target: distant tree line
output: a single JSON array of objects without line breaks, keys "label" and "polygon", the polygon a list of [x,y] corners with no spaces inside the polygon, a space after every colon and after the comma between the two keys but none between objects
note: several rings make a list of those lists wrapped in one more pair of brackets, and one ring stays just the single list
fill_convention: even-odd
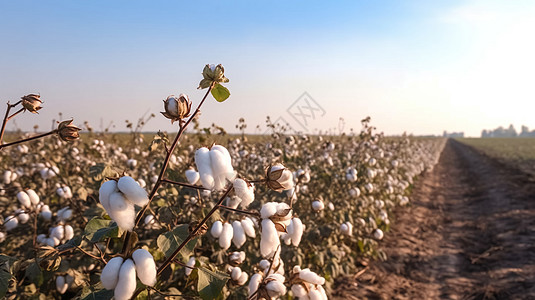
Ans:
[{"label": "distant tree line", "polygon": [[535,137],[535,130],[530,131],[528,127],[527,126],[523,126],[522,125],[520,134],[516,131],[513,125],[512,124],[507,128],[505,128],[501,126],[493,130],[482,130],[481,136],[482,138],[505,137]]},{"label": "distant tree line", "polygon": [[443,132],[443,137],[450,138],[463,138],[464,136],[464,132],[453,132],[449,133],[446,131]]}]

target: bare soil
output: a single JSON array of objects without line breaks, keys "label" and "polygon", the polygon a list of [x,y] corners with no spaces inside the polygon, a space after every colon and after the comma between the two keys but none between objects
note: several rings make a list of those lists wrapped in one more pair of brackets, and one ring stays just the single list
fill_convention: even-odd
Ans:
[{"label": "bare soil", "polygon": [[395,215],[393,229],[386,236],[381,246],[388,255],[388,260],[371,262],[366,270],[352,277],[345,278],[339,282],[333,296],[334,299],[535,299],[535,182],[532,176],[495,160],[466,145],[450,139],[442,152],[439,162],[432,171],[423,174],[415,184],[411,207],[399,209]]}]

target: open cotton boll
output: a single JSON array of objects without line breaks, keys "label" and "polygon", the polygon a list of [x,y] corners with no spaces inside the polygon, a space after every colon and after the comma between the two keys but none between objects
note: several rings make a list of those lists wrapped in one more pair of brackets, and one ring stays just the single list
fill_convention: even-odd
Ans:
[{"label": "open cotton boll", "polygon": [[214,181],[214,176],[212,172],[211,160],[210,155],[210,151],[207,147],[203,147],[196,150],[195,155],[195,161],[199,174],[201,182],[204,187],[208,189],[213,189],[215,184]]},{"label": "open cotton boll", "polygon": [[199,181],[200,177],[199,172],[196,171],[191,169],[189,169],[185,171],[185,173],[186,177],[189,183],[193,185],[197,183]]},{"label": "open cotton boll", "polygon": [[323,285],[325,282],[325,278],[322,277],[318,275],[314,272],[310,271],[310,269],[306,268],[307,269],[302,269],[299,273],[299,278],[310,283],[318,285]]},{"label": "open cotton boll", "polygon": [[220,220],[214,222],[211,228],[211,232],[210,230],[211,235],[215,238],[219,238],[223,230],[223,224]]},{"label": "open cotton boll", "polygon": [[26,192],[29,197],[32,204],[33,205],[35,206],[36,205],[40,202],[40,198],[39,197],[34,190],[30,189],[26,191]]},{"label": "open cotton boll", "polygon": [[234,208],[234,209],[238,207],[238,206],[242,201],[239,197],[235,196],[231,196],[233,197],[227,197],[226,200],[226,206],[231,207],[229,208]]},{"label": "open cotton boll", "polygon": [[304,286],[300,284],[294,284],[293,286],[292,284],[291,290],[294,296],[297,297],[303,297],[307,296],[307,292],[308,293]]},{"label": "open cotton boll", "polygon": [[224,225],[223,223],[223,228],[221,233],[219,237],[219,244],[222,249],[226,250],[231,247],[231,243],[233,236],[233,226],[229,223],[225,223]]},{"label": "open cotton boll", "polygon": [[109,214],[111,218],[115,221],[120,228],[124,230],[131,231],[135,224],[135,211],[134,204],[131,202],[126,200],[122,193],[118,192],[110,194],[110,203],[109,201],[110,209]]},{"label": "open cotton boll", "polygon": [[19,191],[16,196],[23,207],[30,208],[32,203],[30,199],[30,198],[26,192],[22,191]]},{"label": "open cotton boll", "polygon": [[309,292],[308,294],[308,298],[311,300],[323,300],[323,298],[320,291],[316,289],[312,288]]},{"label": "open cotton boll", "polygon": [[262,231],[260,245],[260,251],[262,256],[267,258],[272,256],[275,252],[280,244],[279,236],[276,228],[274,223],[269,219],[264,219],[261,224],[262,226]]},{"label": "open cotton boll", "polygon": [[278,203],[276,202],[268,202],[263,205],[260,212],[261,216],[262,219],[266,219],[272,216],[277,213]]},{"label": "open cotton boll", "polygon": [[146,205],[149,201],[147,193],[132,177],[128,176],[122,176],[118,181],[117,186],[119,190],[125,195],[127,199],[135,204],[135,205],[142,206]]},{"label": "open cotton boll", "polygon": [[110,214],[110,208],[109,204],[110,194],[118,192],[117,183],[115,180],[110,180],[105,182],[101,185],[101,186],[99,190],[99,200],[100,202],[103,206],[108,214]]},{"label": "open cotton boll", "polygon": [[116,300],[127,300],[131,298],[135,291],[136,287],[136,270],[134,262],[130,259],[127,259],[121,266],[119,273],[118,281],[114,291],[114,295]]},{"label": "open cotton boll", "polygon": [[45,234],[39,234],[38,236],[37,234],[36,240],[38,243],[45,244],[46,242],[46,238],[47,238]]},{"label": "open cotton boll", "polygon": [[60,221],[65,221],[71,218],[72,214],[72,211],[68,206],[58,211],[57,216]]},{"label": "open cotton boll", "polygon": [[133,252],[132,257],[134,261],[136,268],[136,272],[138,277],[142,283],[148,286],[153,286],[156,282],[156,275],[157,271],[153,256],[145,249],[138,249]]},{"label": "open cotton boll", "polygon": [[262,281],[262,275],[258,273],[256,273],[252,275],[248,285],[248,295],[251,296],[257,291],[259,286]]},{"label": "open cotton boll", "polygon": [[[44,205],[40,213],[40,215],[43,219],[47,220],[51,220],[52,216],[52,212],[48,209],[48,205]],[[46,210],[43,208],[47,207],[47,209]]]},{"label": "open cotton boll", "polygon": [[292,244],[296,247],[298,246],[302,238],[304,227],[301,220],[298,218],[293,218],[291,224],[293,228],[291,236]]},{"label": "open cotton boll", "polygon": [[30,217],[27,213],[20,209],[18,209],[16,210],[17,216],[17,220],[18,218],[19,223],[24,224],[28,221]]},{"label": "open cotton boll", "polygon": [[193,270],[193,269],[195,265],[195,257],[191,256],[193,257],[190,257],[187,263],[186,262],[185,274],[187,276],[189,276]]},{"label": "open cotton boll", "polygon": [[212,171],[213,176],[214,180],[214,189],[219,190],[224,189],[226,184],[226,179],[234,177],[234,172],[230,161],[226,158],[224,153],[220,151],[214,149],[214,146],[210,151],[210,155]]},{"label": "open cotton boll", "polygon": [[382,240],[384,236],[384,234],[382,230],[380,229],[376,229],[373,233],[374,238],[378,240]]},{"label": "open cotton boll", "polygon": [[63,276],[60,276],[56,277],[56,287],[57,291],[61,294],[63,294],[67,291],[68,287],[68,285],[65,281],[65,277]]},{"label": "open cotton boll", "polygon": [[247,273],[246,272],[242,272],[240,276],[237,280],[237,284],[241,286],[245,284],[247,281],[249,277]]},{"label": "open cotton boll", "polygon": [[58,240],[62,240],[64,237],[64,232],[65,234],[64,227],[61,225],[57,225],[59,226],[53,227],[51,228],[50,233],[50,237],[54,237],[58,239]]},{"label": "open cotton boll", "polygon": [[74,232],[73,227],[69,225],[65,225],[64,228],[64,238],[65,240],[69,240],[73,238],[74,236]]},{"label": "open cotton boll", "polygon": [[4,219],[4,227],[6,231],[8,231],[12,230],[18,226],[18,219],[14,216],[9,216]]},{"label": "open cotton boll", "polygon": [[317,286],[318,291],[321,293],[322,299],[323,300],[328,300],[328,298],[326,292],[323,287],[324,286],[319,285],[321,286]]},{"label": "open cotton boll", "polygon": [[312,202],[312,206],[313,210],[318,211],[322,210],[324,209],[324,205],[323,201],[320,200],[316,200]]},{"label": "open cotton boll", "polygon": [[246,235],[252,238],[255,238],[256,236],[255,232],[254,225],[253,221],[248,217],[247,217],[242,220],[241,219],[241,224],[244,231]]},{"label": "open cotton boll", "polygon": [[242,201],[239,205],[243,208],[247,208],[254,200],[254,186],[249,186],[249,184],[244,180],[239,178],[234,180],[233,185],[236,196],[243,200]]},{"label": "open cotton boll", "polygon": [[233,267],[231,271],[231,279],[234,281],[238,281],[238,280],[241,276],[242,272],[241,268],[237,267]]},{"label": "open cotton boll", "polygon": [[267,291],[269,296],[273,298],[280,297],[286,294],[286,287],[283,282],[276,280],[272,281],[271,281],[266,284],[266,289]]},{"label": "open cotton boll", "polygon": [[237,248],[241,248],[246,241],[246,235],[240,221],[235,221],[232,223],[233,231],[233,236],[232,241]]}]

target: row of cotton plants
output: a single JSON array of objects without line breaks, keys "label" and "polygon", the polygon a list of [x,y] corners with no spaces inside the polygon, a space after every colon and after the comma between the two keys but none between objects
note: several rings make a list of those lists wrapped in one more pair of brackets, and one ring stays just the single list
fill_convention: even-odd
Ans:
[{"label": "row of cotton plants", "polygon": [[[176,126],[177,132],[172,134],[158,133],[152,140],[134,131],[131,135],[98,135],[90,132],[81,141],[38,139],[0,151],[3,171],[0,186],[0,199],[3,223],[0,232],[3,267],[9,274],[4,295],[9,299],[24,298],[39,294],[45,297],[117,299],[144,298],[200,297],[204,299],[274,299],[292,297],[302,299],[328,299],[336,278],[354,273],[372,258],[386,259],[380,249],[381,241],[395,223],[391,214],[397,206],[410,205],[410,187],[417,176],[434,168],[445,140],[404,137],[389,138],[375,132],[368,119],[363,120],[361,131],[338,136],[294,135],[274,128],[272,136],[240,138],[215,134],[211,128],[199,128],[195,118],[210,92],[217,101],[225,100],[228,92],[221,84],[228,81],[221,66],[207,65],[199,88],[208,90],[195,109],[187,95],[170,96],[165,99],[162,114]],[[194,128],[185,133],[190,123]]]}]

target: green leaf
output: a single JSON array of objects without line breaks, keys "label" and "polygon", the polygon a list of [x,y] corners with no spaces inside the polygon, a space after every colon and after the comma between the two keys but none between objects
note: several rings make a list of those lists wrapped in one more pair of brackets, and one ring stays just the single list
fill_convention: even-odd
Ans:
[{"label": "green leaf", "polygon": [[197,289],[201,298],[206,300],[209,299],[217,299],[221,294],[226,283],[230,277],[225,273],[218,271],[213,271],[201,266],[197,268],[198,280],[197,285]]},{"label": "green leaf", "polygon": [[110,237],[114,238],[120,236],[120,231],[117,225],[114,221],[110,220],[102,219],[98,218],[94,218],[87,223],[84,234],[87,238],[93,242],[98,242],[106,238]]},{"label": "green leaf", "polygon": [[10,266],[14,259],[8,256],[2,255],[0,255],[0,298],[3,298],[6,294],[8,290],[9,286],[9,281],[11,280],[12,276],[11,272],[10,271]]},{"label": "green leaf", "polygon": [[82,239],[80,236],[75,236],[77,237],[74,237],[70,240],[63,244],[57,247],[57,249],[61,251],[66,250],[72,248],[76,248],[74,247],[80,246]]},{"label": "green leaf", "polygon": [[218,83],[214,87],[211,91],[212,96],[219,102],[222,102],[226,100],[230,95],[230,94],[229,90],[225,87]]},{"label": "green leaf", "polygon": [[[157,244],[160,250],[164,252],[166,257],[169,257],[188,236],[189,235],[188,224],[181,224],[176,227],[171,231],[160,235],[157,240]],[[187,245],[181,249],[180,254],[185,258],[189,258],[193,252],[197,242],[197,238],[193,238]]]},{"label": "green leaf", "polygon": [[80,298],[82,300],[105,300],[110,299],[113,297],[114,291],[112,290],[107,290],[102,287],[101,283],[92,286],[86,287],[83,288]]},{"label": "green leaf", "polygon": [[44,275],[42,271],[37,262],[32,262],[25,271],[25,275],[30,281],[38,286],[39,286],[43,283],[44,279]]}]

